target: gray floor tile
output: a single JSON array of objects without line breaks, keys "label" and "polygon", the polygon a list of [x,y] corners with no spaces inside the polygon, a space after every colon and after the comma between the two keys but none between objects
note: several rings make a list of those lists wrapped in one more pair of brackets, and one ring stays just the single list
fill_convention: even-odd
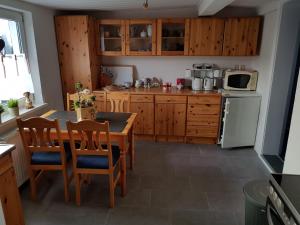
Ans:
[{"label": "gray floor tile", "polygon": [[134,171],[128,170],[127,176],[128,194],[123,198],[120,194],[120,186],[116,190],[116,206],[113,210],[108,208],[109,197],[108,193],[108,180],[106,176],[93,176],[91,185],[82,185],[82,204],[79,208],[75,203],[75,193],[74,182],[70,186],[71,200],[67,205],[64,201],[63,181],[60,173],[47,173],[39,185],[38,192],[39,200],[33,203],[29,197],[29,186],[22,191],[22,201],[27,225],[75,225],[79,224],[132,225],[138,224],[149,225],[191,225],[195,224],[208,225],[244,225],[244,205],[243,186],[248,182],[254,179],[268,178],[268,173],[253,149],[231,150],[221,150],[219,146],[213,145],[196,145],[172,143],[159,143],[143,141],[137,141],[136,146],[136,163]]}]

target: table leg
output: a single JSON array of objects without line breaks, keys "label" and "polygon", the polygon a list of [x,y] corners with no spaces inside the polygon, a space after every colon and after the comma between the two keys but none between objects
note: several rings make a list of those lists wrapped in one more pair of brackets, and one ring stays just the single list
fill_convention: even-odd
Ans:
[{"label": "table leg", "polygon": [[125,196],[127,192],[126,171],[126,153],[127,155],[126,148],[126,137],[122,138],[120,145],[121,153],[121,169],[120,167],[121,171],[121,194],[123,198]]},{"label": "table leg", "polygon": [[134,166],[135,156],[135,152],[134,139],[134,135],[133,128],[132,128],[129,134],[128,143],[129,141],[129,145],[130,161],[130,169],[133,170]]}]

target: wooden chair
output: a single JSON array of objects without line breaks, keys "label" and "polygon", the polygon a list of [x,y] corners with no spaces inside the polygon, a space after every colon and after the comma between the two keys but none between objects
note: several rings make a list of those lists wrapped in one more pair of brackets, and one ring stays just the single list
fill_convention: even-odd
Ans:
[{"label": "wooden chair", "polygon": [[[111,110],[109,111],[114,112],[129,112],[130,110],[130,98],[128,93],[118,92],[110,92],[106,94],[107,98],[110,102]],[[129,152],[130,158],[130,169],[133,169],[134,161],[134,150],[133,148],[131,152]]]},{"label": "wooden chair", "polygon": [[[66,149],[62,140],[58,121],[56,120],[52,121],[44,118],[39,117],[35,117],[25,120],[17,119],[17,122],[25,151],[26,153],[28,164],[28,169],[30,180],[31,196],[33,200],[37,200],[37,195],[36,191],[37,183],[43,172],[44,171],[48,171],[61,170],[63,174],[64,182],[64,193],[65,201],[68,202],[69,200],[69,184],[73,176],[68,177],[67,162],[71,160],[71,153],[70,149]],[[57,134],[58,139],[56,140],[51,139],[50,133],[54,130]]]},{"label": "wooden chair", "polygon": [[[110,102],[111,112],[129,112],[130,109],[128,108],[130,107],[129,103],[130,103],[129,99],[129,95],[128,93],[116,92],[110,92],[108,93],[107,94],[107,98]],[[125,109],[125,105],[127,105],[126,107]]]},{"label": "wooden chair", "polygon": [[[74,110],[74,106],[73,105],[74,101],[78,100],[78,94],[76,93],[73,94],[67,93],[67,111],[72,111]],[[82,96],[81,94],[82,98],[87,99],[89,99],[94,96],[92,95],[86,95],[82,94]]]},{"label": "wooden chair", "polygon": [[[76,190],[76,201],[77,205],[81,205],[81,198],[80,191],[82,182],[84,181],[83,176],[96,174],[103,175],[108,175],[109,179],[109,205],[112,209],[115,203],[115,199],[114,195],[115,189],[120,178],[120,150],[118,146],[112,146],[110,141],[109,126],[108,122],[100,123],[89,120],[85,120],[77,123],[67,122],[67,126],[70,139],[73,159],[73,170],[75,178]],[[115,175],[115,168],[119,168],[119,169]],[[124,186],[122,183],[121,187],[124,191]],[[105,140],[101,140],[103,136]],[[78,146],[75,146],[75,141]]]}]

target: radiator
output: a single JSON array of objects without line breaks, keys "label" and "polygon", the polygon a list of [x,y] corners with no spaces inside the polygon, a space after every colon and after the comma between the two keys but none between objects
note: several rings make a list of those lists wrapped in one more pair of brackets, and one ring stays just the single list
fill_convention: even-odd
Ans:
[{"label": "radiator", "polygon": [[17,184],[19,188],[28,178],[29,178],[27,170],[27,164],[25,152],[23,148],[22,142],[20,137],[19,132],[13,132],[13,134],[8,137],[6,141],[11,144],[15,144],[16,145],[16,149],[12,152],[12,156],[14,168],[15,169]]}]

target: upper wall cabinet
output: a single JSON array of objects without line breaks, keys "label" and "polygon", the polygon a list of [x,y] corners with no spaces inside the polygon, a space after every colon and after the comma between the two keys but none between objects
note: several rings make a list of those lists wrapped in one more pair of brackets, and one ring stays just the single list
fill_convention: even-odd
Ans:
[{"label": "upper wall cabinet", "polygon": [[171,56],[182,55],[188,55],[189,43],[189,34],[190,32],[189,27],[190,27],[189,23],[190,19],[158,19],[157,24],[157,55],[162,55],[166,56],[171,55]]},{"label": "upper wall cabinet", "polygon": [[248,18],[231,18],[226,20],[225,25],[223,53],[224,56],[249,56],[258,55],[258,46],[260,27],[261,21],[261,17],[252,17]]},{"label": "upper wall cabinet", "polygon": [[97,54],[99,55],[116,56],[120,56],[125,55],[125,20],[98,20],[96,21],[97,43]]},{"label": "upper wall cabinet", "polygon": [[222,55],[223,40],[224,30],[224,20],[215,18],[199,18],[195,19],[191,19],[190,38],[190,44],[189,55],[196,56],[218,56]]},{"label": "upper wall cabinet", "polygon": [[156,55],[156,20],[150,19],[148,20],[137,19],[133,20],[127,20],[126,23],[126,55],[135,56],[145,56]]}]

